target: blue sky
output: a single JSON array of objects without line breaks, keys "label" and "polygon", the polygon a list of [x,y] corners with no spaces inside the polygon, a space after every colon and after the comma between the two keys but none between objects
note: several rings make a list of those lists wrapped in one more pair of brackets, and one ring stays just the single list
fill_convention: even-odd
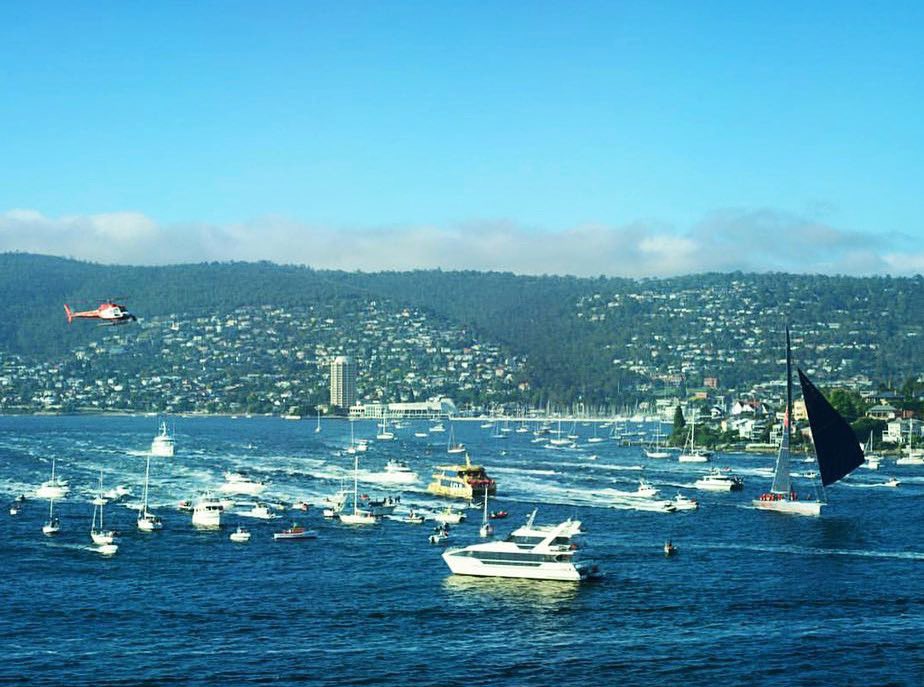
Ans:
[{"label": "blue sky", "polygon": [[[916,3],[613,2],[595,3],[351,3],[347,2],[6,4],[0,10],[1,86],[0,250],[19,249],[129,262],[264,258],[344,268],[458,267],[644,275],[711,269],[774,269],[911,273],[924,271],[921,194],[924,153],[924,5]],[[785,240],[813,257],[776,257],[770,237]],[[350,244],[340,252],[321,249],[330,241]],[[182,250],[173,245],[178,237],[192,238]],[[535,242],[552,242],[558,249],[537,249]]]}]

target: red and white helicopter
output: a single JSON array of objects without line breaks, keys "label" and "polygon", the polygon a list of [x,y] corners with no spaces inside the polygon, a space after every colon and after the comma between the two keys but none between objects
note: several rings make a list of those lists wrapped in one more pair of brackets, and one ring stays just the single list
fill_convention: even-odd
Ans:
[{"label": "red and white helicopter", "polygon": [[125,307],[116,303],[109,301],[100,304],[98,308],[90,311],[73,312],[66,303],[64,307],[69,324],[76,318],[99,319],[101,325],[122,325],[137,320],[136,316],[127,311]]}]

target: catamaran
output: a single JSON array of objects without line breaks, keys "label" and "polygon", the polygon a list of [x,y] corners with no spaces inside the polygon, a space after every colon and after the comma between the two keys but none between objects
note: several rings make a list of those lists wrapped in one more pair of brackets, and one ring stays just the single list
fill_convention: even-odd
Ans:
[{"label": "catamaran", "polygon": [[863,463],[864,455],[851,428],[839,413],[835,410],[801,370],[797,370],[810,425],[821,482],[820,498],[813,500],[799,499],[791,481],[790,466],[790,447],[792,408],[791,352],[789,330],[787,326],[786,333],[787,403],[784,417],[784,429],[776,464],[771,490],[752,502],[755,507],[760,509],[806,516],[819,516],[822,508],[826,504],[824,488],[843,478]]}]

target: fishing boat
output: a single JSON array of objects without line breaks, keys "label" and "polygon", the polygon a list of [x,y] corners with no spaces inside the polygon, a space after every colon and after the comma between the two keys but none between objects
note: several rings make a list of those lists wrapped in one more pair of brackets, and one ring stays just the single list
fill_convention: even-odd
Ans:
[{"label": "fishing boat", "polygon": [[809,421],[821,483],[820,497],[816,499],[799,498],[792,483],[790,471],[790,448],[792,408],[792,389],[790,332],[786,328],[786,372],[787,394],[783,425],[783,432],[770,491],[751,502],[758,509],[805,516],[819,516],[823,506],[827,505],[824,488],[838,481],[849,474],[863,463],[864,455],[851,428],[843,418],[828,402],[800,368],[797,371]]},{"label": "fishing boat", "polygon": [[136,523],[138,529],[145,532],[150,532],[156,530],[161,529],[163,525],[159,517],[150,512],[148,507],[149,489],[150,463],[151,454],[146,457],[146,464],[145,479],[143,488],[142,505]]},{"label": "fishing boat", "polygon": [[[102,484],[102,470],[100,470],[98,492],[98,496],[94,501],[94,508],[90,534],[92,542],[98,546],[113,545],[116,534],[114,531],[105,529],[103,521],[103,508],[107,500],[103,499]],[[97,524],[97,512],[98,514],[98,527]]]},{"label": "fishing boat", "polygon": [[317,532],[314,530],[309,530],[295,523],[291,527],[278,532],[273,533],[274,540],[296,540],[317,538]]},{"label": "fishing boat", "polygon": [[484,467],[472,464],[469,455],[465,453],[465,465],[449,465],[437,466],[433,476],[433,480],[427,487],[428,492],[435,495],[453,498],[461,498],[471,501],[474,496],[486,492],[491,495],[496,494],[496,481],[490,478],[487,474]]},{"label": "fishing boat", "polygon": [[166,422],[162,421],[160,424],[160,431],[153,439],[151,445],[150,454],[154,456],[165,457],[173,457],[175,454],[175,439],[168,430]]}]

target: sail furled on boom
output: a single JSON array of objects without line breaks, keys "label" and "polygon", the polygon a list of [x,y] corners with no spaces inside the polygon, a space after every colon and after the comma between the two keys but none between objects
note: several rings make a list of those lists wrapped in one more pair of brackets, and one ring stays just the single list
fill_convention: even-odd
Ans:
[{"label": "sail furled on boom", "polygon": [[864,454],[852,429],[843,417],[835,410],[803,372],[799,368],[798,373],[811,429],[823,485],[827,486],[841,479],[858,467],[864,462]]}]

